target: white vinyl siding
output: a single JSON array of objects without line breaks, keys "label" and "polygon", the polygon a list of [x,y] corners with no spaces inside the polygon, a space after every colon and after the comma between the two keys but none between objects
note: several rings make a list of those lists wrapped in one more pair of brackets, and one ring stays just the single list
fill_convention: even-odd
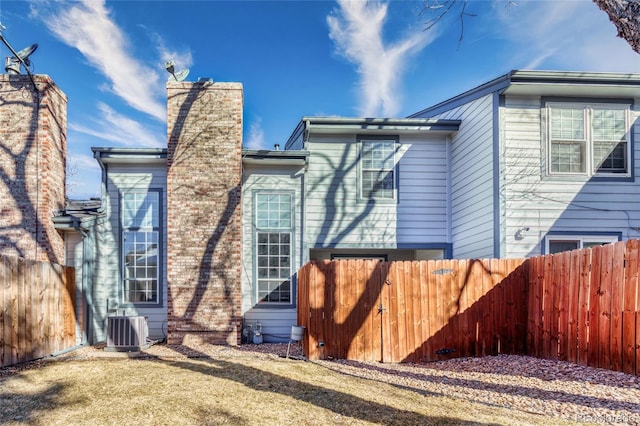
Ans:
[{"label": "white vinyl siding", "polygon": [[[640,187],[632,182],[613,179],[597,180],[586,177],[579,179],[545,179],[545,165],[540,161],[545,159],[547,138],[544,134],[545,125],[542,121],[547,113],[539,97],[510,97],[505,98],[505,105],[502,109],[502,151],[504,168],[501,178],[501,192],[504,196],[504,229],[506,248],[505,257],[524,257],[540,255],[546,251],[544,238],[549,232],[587,235],[591,233],[621,235],[623,239],[637,238],[640,234],[630,228],[640,216]],[[630,123],[634,123],[639,117],[638,111],[629,110]],[[525,227],[530,229],[520,239],[516,238],[517,231]],[[631,128],[637,141],[639,136],[637,124]],[[637,159],[639,154],[636,143],[634,155]],[[638,173],[638,162],[634,173]]]},{"label": "white vinyl siding", "polygon": [[459,130],[451,140],[450,153],[451,231],[454,258],[481,258],[494,256],[494,207],[493,150],[493,95],[490,94],[431,117],[442,119],[458,119],[462,120]]},{"label": "white vinyl siding", "polygon": [[[394,170],[397,174],[396,202],[375,198],[366,203],[359,199],[359,144],[354,134],[353,135],[313,136],[307,145],[311,155],[308,169],[305,175],[307,191],[305,241],[310,249],[330,248],[345,249],[385,248],[396,249],[400,243],[404,246],[449,243],[450,224],[448,218],[449,205],[448,188],[448,141],[445,136],[424,134],[403,135],[395,139],[389,134],[389,139],[394,141]],[[368,140],[363,136],[359,140]]]},{"label": "white vinyl siding", "polygon": [[450,242],[449,199],[448,187],[450,183],[448,174],[449,166],[449,143],[445,138],[432,136],[425,140],[407,137],[402,139],[402,155],[399,161],[399,183],[397,211],[397,243],[407,245],[413,244]]},{"label": "white vinyl siding", "polygon": [[316,136],[306,143],[310,154],[308,169],[305,175],[306,185],[306,213],[305,242],[309,248],[315,248],[331,246],[348,247],[394,247],[396,242],[396,204],[374,200],[363,202],[359,199],[359,147],[355,135]]}]

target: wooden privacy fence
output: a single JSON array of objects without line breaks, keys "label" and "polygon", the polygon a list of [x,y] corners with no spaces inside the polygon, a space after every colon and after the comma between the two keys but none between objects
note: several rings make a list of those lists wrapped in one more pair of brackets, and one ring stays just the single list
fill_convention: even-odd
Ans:
[{"label": "wooden privacy fence", "polygon": [[639,241],[632,241],[528,259],[448,260],[385,263],[373,260],[344,260],[307,263],[298,271],[298,324],[307,327],[303,344],[305,352],[310,359],[331,357],[370,361],[397,362],[406,361],[415,362],[435,360],[448,356],[479,356],[497,354],[527,354],[541,358],[562,360],[637,374],[640,366],[640,318],[638,312],[640,297],[638,289]]},{"label": "wooden privacy fence", "polygon": [[0,256],[0,366],[5,366],[40,358],[71,347],[75,345],[75,333],[76,321],[74,307],[75,283],[75,272],[74,268],[43,262],[30,261],[15,257]]},{"label": "wooden privacy fence", "polygon": [[640,243],[637,239],[625,242],[528,259],[528,299],[527,354],[541,358],[565,360],[580,364],[640,375],[640,290],[638,278]]},{"label": "wooden privacy fence", "polygon": [[385,263],[373,260],[350,260],[311,262],[302,267],[298,274],[299,292],[299,323],[307,328],[307,338],[303,343],[310,359],[330,357],[383,362],[426,361],[438,359],[438,353],[454,350],[457,356],[478,356],[502,352],[525,353],[527,319],[526,314],[526,291],[523,278],[523,260],[505,259],[483,260],[446,260]]}]

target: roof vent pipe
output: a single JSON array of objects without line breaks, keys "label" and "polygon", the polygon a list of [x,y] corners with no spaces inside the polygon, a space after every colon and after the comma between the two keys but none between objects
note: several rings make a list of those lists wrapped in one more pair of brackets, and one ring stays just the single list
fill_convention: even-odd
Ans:
[{"label": "roof vent pipe", "polygon": [[276,144],[278,143],[274,144],[274,149],[277,151],[281,150],[280,149],[280,144]]}]

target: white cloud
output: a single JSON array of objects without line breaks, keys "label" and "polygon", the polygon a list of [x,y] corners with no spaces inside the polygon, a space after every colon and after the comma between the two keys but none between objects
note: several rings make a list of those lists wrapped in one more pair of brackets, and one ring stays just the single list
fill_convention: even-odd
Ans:
[{"label": "white cloud", "polygon": [[338,0],[338,7],[327,19],[330,31],[329,36],[334,41],[337,52],[356,66],[360,79],[359,88],[361,97],[360,114],[364,116],[392,116],[398,113],[400,106],[399,92],[398,87],[400,83],[403,70],[410,56],[425,47],[432,39],[434,32],[413,31],[407,36],[394,43],[386,44],[383,39],[383,29],[387,15],[388,3]]},{"label": "white cloud", "polygon": [[517,7],[510,9],[498,9],[499,24],[495,26],[502,38],[512,41],[508,45],[513,53],[512,59],[514,68],[579,70],[621,72],[637,72],[640,68],[640,55],[634,52],[626,42],[616,36],[616,29],[605,14],[591,0],[579,1],[527,1],[519,2]]},{"label": "white cloud", "polygon": [[166,146],[166,141],[161,139],[139,123],[119,113],[104,103],[98,103],[98,108],[101,114],[100,120],[94,126],[90,127],[74,123],[69,123],[69,129],[78,132],[102,139],[119,145],[141,147],[162,147]]},{"label": "white cloud", "polygon": [[252,149],[266,149],[266,143],[263,129],[262,128],[262,119],[258,118],[250,125],[249,129],[244,146],[245,148]]},{"label": "white cloud", "polygon": [[168,46],[162,36],[155,32],[150,32],[150,36],[156,47],[158,53],[162,61],[162,66],[171,59],[176,63],[176,70],[187,68],[193,65],[193,60],[191,52],[189,49],[183,51],[179,51]]},{"label": "white cloud", "polygon": [[53,11],[41,7],[41,3],[33,3],[32,13],[40,18],[51,32],[66,44],[79,50],[90,64],[101,72],[110,82],[109,89],[134,108],[162,121],[166,121],[166,111],[164,103],[158,100],[162,94],[163,84],[158,72],[142,63],[134,56],[125,35],[113,20],[103,1],[84,0],[79,2],[59,3],[52,3]]}]

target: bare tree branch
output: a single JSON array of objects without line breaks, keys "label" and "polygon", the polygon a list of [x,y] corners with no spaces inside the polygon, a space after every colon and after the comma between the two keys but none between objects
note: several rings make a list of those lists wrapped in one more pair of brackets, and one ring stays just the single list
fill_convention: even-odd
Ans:
[{"label": "bare tree branch", "polygon": [[[640,0],[592,0],[596,5],[609,16],[609,18],[616,27],[618,31],[618,36],[626,40],[635,52],[640,53]],[[456,10],[458,11],[458,18],[460,22],[460,30],[459,45],[462,41],[464,33],[464,18],[467,16],[477,16],[466,12],[466,7],[469,0],[423,0],[423,7],[419,15],[421,17],[431,13],[436,15],[425,22],[425,31],[431,29],[447,15]],[[504,0],[505,6],[509,8],[517,6],[516,0]]]},{"label": "bare tree branch", "polygon": [[616,27],[618,31],[618,36],[626,40],[635,52],[640,53],[640,1],[636,0],[593,0],[596,5],[609,16],[609,18]]}]

